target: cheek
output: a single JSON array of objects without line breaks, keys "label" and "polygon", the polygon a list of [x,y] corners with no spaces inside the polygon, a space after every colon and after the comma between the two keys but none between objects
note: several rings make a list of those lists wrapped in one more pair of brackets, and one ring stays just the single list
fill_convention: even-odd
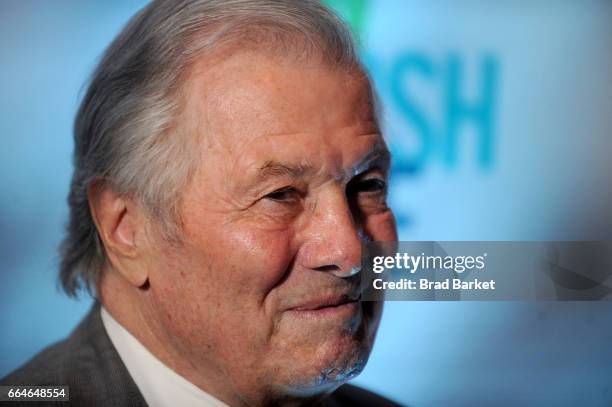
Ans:
[{"label": "cheek", "polygon": [[253,228],[237,230],[227,235],[225,252],[229,254],[232,259],[232,265],[229,269],[238,273],[235,279],[245,281],[264,296],[285,277],[294,256],[294,251],[291,246],[291,233],[287,230],[276,230],[272,231]]},{"label": "cheek", "polygon": [[201,356],[215,358],[213,351],[220,355],[229,363],[243,364],[255,356],[262,354],[267,345],[267,339],[273,330],[273,321],[265,307],[267,295],[282,280],[291,262],[290,237],[287,232],[227,227],[213,236],[200,234],[197,239],[191,234],[183,247],[166,258],[159,276],[160,281],[152,282],[157,300],[166,319],[166,324],[186,349],[197,349]]},{"label": "cheek", "polygon": [[260,303],[274,286],[283,279],[294,256],[291,246],[291,228],[277,229],[266,229],[252,222],[235,222],[216,225],[214,234],[192,229],[188,235],[189,240],[185,259],[192,259],[189,272],[196,274],[202,285],[215,288],[215,292],[208,293],[223,300],[229,298],[241,298],[244,306],[253,306]]}]

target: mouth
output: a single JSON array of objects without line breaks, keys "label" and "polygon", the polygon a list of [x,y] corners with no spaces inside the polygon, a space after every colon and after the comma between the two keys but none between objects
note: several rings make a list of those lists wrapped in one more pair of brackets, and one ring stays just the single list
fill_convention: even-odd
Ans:
[{"label": "mouth", "polygon": [[360,297],[351,297],[347,295],[343,295],[339,296],[332,296],[319,298],[307,301],[297,306],[291,308],[286,311],[298,317],[307,318],[326,318],[353,315],[359,310],[360,304]]}]

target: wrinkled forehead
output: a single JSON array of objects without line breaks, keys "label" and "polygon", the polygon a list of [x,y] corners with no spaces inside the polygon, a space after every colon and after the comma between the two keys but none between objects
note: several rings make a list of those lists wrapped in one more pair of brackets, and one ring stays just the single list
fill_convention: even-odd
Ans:
[{"label": "wrinkled forehead", "polygon": [[349,69],[334,67],[316,60],[303,63],[293,59],[284,59],[255,51],[248,50],[219,58],[212,65],[208,58],[194,65],[185,90],[185,123],[197,126],[191,129],[207,143],[227,145],[227,148],[249,142],[258,136],[265,135],[332,131],[341,128],[359,128],[354,131],[364,132],[378,132],[378,122],[374,94],[367,74],[359,67]]},{"label": "wrinkled forehead", "polygon": [[363,70],[336,69],[320,62],[298,63],[294,60],[286,60],[255,52],[243,51],[220,60],[212,66],[207,60],[193,69],[186,92],[186,101],[183,125],[200,139],[201,151],[201,164],[209,171],[214,167],[216,172],[238,179],[243,177],[249,169],[265,166],[266,162],[280,163],[289,167],[304,166],[312,168],[312,172],[334,176],[354,170],[356,165],[372,150],[386,149],[378,125],[372,89],[368,77]]}]

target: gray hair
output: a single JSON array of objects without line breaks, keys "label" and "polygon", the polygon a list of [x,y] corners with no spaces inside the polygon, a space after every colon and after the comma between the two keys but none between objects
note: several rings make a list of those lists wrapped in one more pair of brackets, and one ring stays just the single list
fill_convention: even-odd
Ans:
[{"label": "gray hair", "polygon": [[107,49],[92,76],[76,117],[74,128],[74,171],[68,199],[70,214],[66,237],[61,247],[60,282],[67,295],[76,296],[78,290],[84,288],[93,295],[106,261],[105,252],[90,212],[87,191],[96,179],[108,184],[118,193],[135,197],[171,236],[181,224],[178,208],[180,193],[197,164],[193,146],[195,137],[177,134],[173,129],[181,106],[179,93],[188,73],[188,69],[196,58],[230,47],[257,47],[261,50],[305,57],[318,56],[332,68],[360,68],[350,33],[345,24],[332,12],[315,0],[155,0],[135,15]]}]

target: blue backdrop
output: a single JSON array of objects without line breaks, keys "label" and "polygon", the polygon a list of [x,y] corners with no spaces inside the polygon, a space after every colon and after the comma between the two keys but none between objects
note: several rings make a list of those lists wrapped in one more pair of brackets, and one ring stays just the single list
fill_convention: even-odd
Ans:
[{"label": "blue backdrop", "polygon": [[[329,0],[329,4],[346,16],[360,40],[362,53],[384,103],[384,129],[395,158],[392,176],[391,204],[398,216],[401,240],[571,240],[612,238],[612,133],[612,3],[606,0],[577,2],[549,0],[488,2],[473,0],[403,1]],[[45,345],[65,336],[87,310],[91,300],[71,301],[60,294],[56,284],[57,250],[67,216],[66,198],[71,170],[71,127],[82,87],[104,48],[144,1],[0,1],[0,191],[0,377],[19,366]],[[612,405],[612,306],[607,303],[444,303],[388,302],[372,359],[357,383],[412,406],[515,405],[539,406]]]}]

